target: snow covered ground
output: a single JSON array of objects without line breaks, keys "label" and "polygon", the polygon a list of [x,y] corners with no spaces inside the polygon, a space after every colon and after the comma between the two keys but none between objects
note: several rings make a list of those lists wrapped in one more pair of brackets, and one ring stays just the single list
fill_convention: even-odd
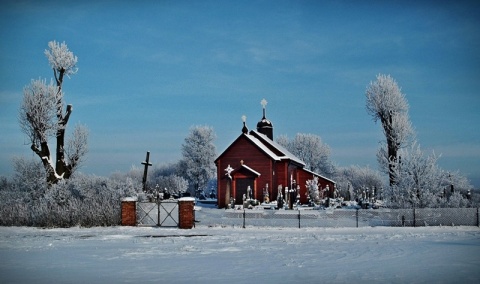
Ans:
[{"label": "snow covered ground", "polygon": [[390,227],[326,228],[246,227],[248,228],[222,226],[210,227],[201,223],[191,230],[182,230],[174,228],[128,227],[49,229],[18,227],[0,227],[0,283],[139,283],[143,282],[166,283],[418,283],[480,283],[480,229],[476,227],[426,227],[414,228]]}]

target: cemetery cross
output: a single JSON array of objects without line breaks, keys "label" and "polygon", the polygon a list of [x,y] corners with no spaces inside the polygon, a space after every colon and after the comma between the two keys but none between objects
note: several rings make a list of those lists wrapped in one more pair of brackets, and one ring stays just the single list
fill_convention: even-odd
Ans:
[{"label": "cemetery cross", "polygon": [[143,188],[143,192],[146,192],[146,184],[147,178],[148,166],[152,166],[152,162],[151,164],[149,161],[150,152],[148,150],[146,154],[146,160],[140,164],[143,164],[145,166],[144,171],[143,179],[142,180]]}]

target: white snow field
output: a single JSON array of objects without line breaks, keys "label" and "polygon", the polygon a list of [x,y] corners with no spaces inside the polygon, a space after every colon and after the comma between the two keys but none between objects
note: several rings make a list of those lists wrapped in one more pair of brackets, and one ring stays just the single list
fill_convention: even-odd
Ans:
[{"label": "white snow field", "polygon": [[480,229],[476,227],[372,227],[350,228],[309,228],[259,227],[207,226],[200,223],[195,228],[188,230],[173,228],[143,227],[110,227],[50,229],[19,227],[0,227],[0,283],[221,283],[480,283]]}]

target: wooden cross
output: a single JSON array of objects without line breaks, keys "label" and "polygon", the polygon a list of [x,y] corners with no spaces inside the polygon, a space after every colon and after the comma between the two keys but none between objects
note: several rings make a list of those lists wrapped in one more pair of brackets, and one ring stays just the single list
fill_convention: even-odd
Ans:
[{"label": "wooden cross", "polygon": [[146,156],[146,161],[145,161],[140,164],[143,164],[145,166],[144,171],[144,173],[142,181],[143,187],[143,191],[146,192],[146,184],[147,178],[148,166],[152,166],[152,163],[149,163],[149,159],[150,153],[151,152],[147,151]]}]

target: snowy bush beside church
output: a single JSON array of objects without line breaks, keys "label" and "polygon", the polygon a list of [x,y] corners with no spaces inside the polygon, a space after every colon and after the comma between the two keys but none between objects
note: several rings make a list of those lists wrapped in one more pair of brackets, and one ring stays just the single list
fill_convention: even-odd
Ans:
[{"label": "snowy bush beside church", "polygon": [[63,181],[49,187],[45,182],[45,177],[42,167],[35,163],[18,158],[15,162],[15,175],[10,179],[2,178],[0,184],[0,225],[5,226],[67,227],[76,226],[110,226],[120,224],[121,198],[135,195],[135,188],[139,187],[138,182],[128,177],[122,179],[118,178],[114,179],[77,174],[67,181]]}]

